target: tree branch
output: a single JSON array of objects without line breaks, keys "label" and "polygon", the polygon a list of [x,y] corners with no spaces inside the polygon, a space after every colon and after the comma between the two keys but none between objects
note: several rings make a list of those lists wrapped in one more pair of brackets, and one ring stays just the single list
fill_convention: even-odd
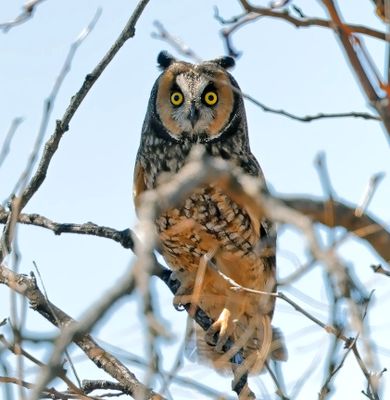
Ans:
[{"label": "tree branch", "polygon": [[6,33],[12,28],[25,22],[32,17],[36,7],[39,3],[41,3],[46,0],[27,0],[23,6],[23,10],[21,14],[20,14],[12,20],[6,22],[0,23],[0,29],[2,29],[4,33]]},{"label": "tree branch", "polygon": [[[355,216],[355,207],[338,201],[326,202],[321,201],[311,198],[307,199],[297,198],[280,198],[286,205],[308,216],[315,221],[321,223],[330,227],[341,226],[345,228],[351,233],[367,241],[372,247],[386,262],[390,262],[390,233],[383,222],[378,221],[376,218],[367,213],[364,214],[359,217]],[[331,207],[333,211],[333,222],[328,216],[326,212],[327,207]]]},{"label": "tree branch", "polygon": [[[280,11],[276,11],[271,8],[252,6],[248,1],[244,0],[239,0],[244,9],[248,12],[256,13],[262,16],[266,16],[281,19],[292,24],[297,28],[314,26],[332,29],[333,22],[329,20],[326,20],[318,18],[302,18],[300,19],[293,16],[286,10]],[[346,27],[352,32],[364,34],[384,41],[388,40],[386,33],[365,26],[352,24],[347,24]]]},{"label": "tree branch", "polygon": [[[34,357],[18,345],[17,347],[14,343],[9,343],[4,336],[5,335],[0,335],[0,342],[13,353],[16,355],[21,355],[38,366],[43,368],[44,364]],[[83,393],[67,376],[64,370],[58,370],[57,375],[60,378],[67,384],[68,388],[72,390],[76,394],[82,395]]]},{"label": "tree branch", "polygon": [[[18,222],[23,224],[41,227],[52,231],[56,235],[60,235],[64,233],[69,233],[95,236],[113,240],[121,244],[125,249],[134,249],[133,232],[129,229],[125,229],[121,231],[108,227],[97,225],[91,222],[83,223],[85,224],[61,223],[55,222],[45,217],[38,214],[25,214],[23,213],[19,215]],[[9,213],[0,204],[0,224],[6,223]]]},{"label": "tree branch", "polygon": [[[230,164],[223,160],[211,158],[196,148],[191,154],[189,163],[183,167],[174,180],[159,187],[154,191],[145,193],[140,213],[140,225],[141,241],[145,240],[146,245],[139,241],[130,242],[130,246],[136,244],[136,252],[139,257],[144,256],[149,257],[155,246],[155,242],[150,232],[154,231],[152,226],[155,216],[165,209],[178,203],[196,187],[217,181],[232,198],[238,198],[255,208],[260,206],[259,215],[266,215],[273,220],[294,225],[301,229],[308,241],[312,253],[315,258],[329,265],[329,271],[337,277],[336,281],[340,286],[339,290],[342,295],[353,289],[353,282],[348,286],[350,282],[346,271],[340,266],[332,253],[322,250],[316,239],[310,219],[295,211],[261,192],[260,182],[251,177],[246,176],[237,169],[232,169]],[[100,315],[106,311],[111,303],[135,284],[131,274],[126,276],[110,295],[104,296],[102,304],[92,308],[90,313],[83,320],[86,324],[80,325],[74,324],[64,329],[60,337],[60,345],[57,344],[55,353],[48,364],[48,368],[55,369],[60,363],[60,356],[68,343],[88,331]],[[323,216],[324,205],[320,202],[307,202],[303,204],[295,199],[286,199],[285,203],[303,210],[314,219],[332,226],[339,224],[351,228],[356,228],[355,232],[368,229],[367,224],[383,231],[385,239],[389,240],[389,233],[373,219],[367,215],[357,218],[350,208],[351,217],[346,212],[345,205],[336,203],[337,207],[332,224]],[[162,268],[155,264],[155,258],[146,261],[154,264],[153,273],[163,279],[174,294],[181,284],[176,280],[172,280],[171,271]],[[310,319],[343,340],[348,341],[346,337],[313,317],[283,295],[279,293],[275,295],[288,302]],[[32,219],[22,213],[19,217],[29,223],[36,221],[49,229],[62,231],[59,225],[35,215]],[[213,322],[199,307],[192,316],[206,330]],[[68,231],[82,232],[88,234],[95,230],[96,226],[90,224],[73,226],[66,224]],[[246,374],[242,374],[239,381],[235,382],[234,388],[239,394],[246,383]],[[232,359],[233,363],[241,364],[243,359],[239,352]],[[229,342],[223,351],[229,351],[234,348],[234,342]],[[99,229],[95,232],[104,237],[113,236],[114,232],[110,231],[109,235],[104,235]],[[3,209],[2,218],[8,218],[8,214]],[[183,305],[187,310],[191,312],[191,305]],[[370,232],[365,232],[365,237],[369,237]],[[138,263],[146,263],[141,258]],[[150,269],[143,265],[143,269]]]},{"label": "tree branch", "polygon": [[94,16],[90,22],[80,33],[71,45],[64,62],[51,90],[49,96],[45,99],[38,133],[31,153],[24,170],[15,185],[12,194],[15,195],[19,190],[23,191],[30,177],[36,162],[46,133],[50,118],[57,96],[64,81],[71,68],[73,59],[78,49],[94,28],[101,14],[101,9],[97,9]]},{"label": "tree branch", "polygon": [[281,109],[277,109],[267,106],[251,96],[242,92],[242,96],[257,106],[259,106],[265,112],[269,112],[274,114],[278,114],[297,121],[302,122],[310,122],[321,119],[338,118],[344,118],[348,117],[357,118],[361,118],[367,120],[371,120],[382,121],[381,117],[369,113],[363,112],[357,112],[353,111],[351,112],[329,113],[320,113],[313,115],[299,116],[291,113],[287,111]]},{"label": "tree branch", "polygon": [[131,38],[135,35],[135,26],[144,9],[150,0],[141,0],[138,4],[118,38],[92,72],[87,75],[80,89],[71,99],[70,103],[61,120],[57,120],[55,130],[53,134],[47,142],[37,170],[35,174],[21,196],[20,207],[21,211],[44,181],[50,162],[58,147],[59,143],[63,136],[69,129],[69,124],[80,105],[94,84],[127,40]]},{"label": "tree branch", "polygon": [[[386,262],[390,262],[390,233],[384,223],[368,213],[363,214],[358,217],[355,213],[355,207],[339,201],[326,202],[312,198],[293,198],[281,197],[280,200],[290,207],[308,216],[314,221],[331,227],[342,226],[351,233],[368,242],[372,247]],[[22,213],[19,217],[18,222],[29,225],[38,226],[52,231],[57,235],[64,233],[70,233],[95,236],[113,240],[120,244],[127,249],[134,249],[134,234],[130,229],[118,230],[108,227],[96,225],[92,222],[82,224],[64,223],[58,223],[38,214],[26,214]],[[5,224],[10,214],[0,205],[0,224]],[[332,207],[334,213],[332,221],[326,211],[328,207]]]},{"label": "tree branch", "polygon": [[329,15],[332,21],[332,27],[339,39],[341,44],[358,79],[360,84],[372,106],[376,109],[382,120],[387,133],[388,140],[390,137],[390,106],[389,102],[390,94],[390,89],[382,80],[379,76],[376,69],[371,60],[363,44],[360,40],[354,33],[350,26],[343,22],[337,10],[333,0],[321,0]]},{"label": "tree branch", "polygon": [[19,126],[23,121],[23,118],[19,117],[15,117],[17,118],[14,118],[8,131],[4,140],[2,147],[0,151],[0,168],[3,163],[5,159],[9,152],[11,142]]},{"label": "tree branch", "polygon": [[[100,368],[104,370],[121,384],[126,393],[135,398],[141,393],[146,395],[146,398],[152,400],[159,400],[164,399],[159,395],[145,387],[142,383],[137,380],[136,376],[127,369],[126,366],[96,343],[91,336],[87,333],[89,329],[95,321],[104,315],[104,308],[98,306],[93,308],[93,312],[88,314],[82,319],[82,323],[77,322],[72,318],[52,303],[46,300],[44,295],[37,286],[34,276],[29,277],[25,275],[16,273],[2,265],[0,268],[0,283],[7,285],[9,288],[27,298],[30,302],[31,308],[39,313],[50,322],[61,330],[61,333],[55,344],[56,353],[60,358],[63,352],[58,350],[64,348],[72,341]],[[45,365],[42,373],[33,389],[32,398],[36,398],[46,385],[48,376],[57,375],[61,370],[61,361],[55,365],[51,360]],[[107,293],[102,302],[104,306],[110,301],[110,305],[115,301],[111,296],[112,293]],[[126,290],[130,291],[132,285],[123,278],[120,284],[116,285],[116,289],[122,285],[126,286]],[[120,290],[124,290],[121,286]],[[43,380],[45,382],[42,387]]]},{"label": "tree branch", "polygon": [[[73,394],[68,392],[64,393],[58,391],[53,388],[45,388],[42,392],[42,398],[46,398],[62,400],[78,399],[83,400],[88,400],[86,396],[83,396],[79,394]],[[12,384],[28,389],[33,389],[36,385],[29,382],[24,381],[18,378],[8,377],[4,377],[0,376],[0,383],[8,384]]]}]

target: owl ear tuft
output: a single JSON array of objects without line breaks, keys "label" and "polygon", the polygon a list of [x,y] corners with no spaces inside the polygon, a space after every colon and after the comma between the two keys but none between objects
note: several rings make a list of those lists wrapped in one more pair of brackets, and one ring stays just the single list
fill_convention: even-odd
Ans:
[{"label": "owl ear tuft", "polygon": [[166,51],[161,51],[158,56],[157,59],[157,61],[159,65],[162,69],[164,69],[168,68],[171,64],[175,62],[176,60],[173,56]]},{"label": "owl ear tuft", "polygon": [[233,57],[228,56],[224,56],[211,61],[211,62],[216,64],[225,69],[229,69],[235,66],[235,61]]}]

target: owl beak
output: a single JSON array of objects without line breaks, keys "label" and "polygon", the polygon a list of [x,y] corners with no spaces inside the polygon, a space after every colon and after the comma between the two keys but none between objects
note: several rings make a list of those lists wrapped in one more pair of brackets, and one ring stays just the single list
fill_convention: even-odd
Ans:
[{"label": "owl beak", "polygon": [[189,112],[189,117],[188,117],[191,123],[192,128],[194,128],[195,125],[198,120],[199,116],[199,112],[195,105],[195,103],[191,103],[190,114]]}]

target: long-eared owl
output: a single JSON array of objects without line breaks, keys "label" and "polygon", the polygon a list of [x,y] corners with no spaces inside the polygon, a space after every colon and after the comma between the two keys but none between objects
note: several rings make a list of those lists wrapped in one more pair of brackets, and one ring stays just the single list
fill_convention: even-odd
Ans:
[{"label": "long-eared owl", "polygon": [[[156,220],[162,255],[181,283],[180,287],[174,298],[174,304],[196,304],[215,322],[207,332],[197,329],[197,348],[200,355],[211,360],[218,369],[229,367],[229,358],[224,357],[222,348],[229,336],[242,348],[248,371],[259,372],[268,356],[278,353],[272,347],[272,335],[271,320],[274,308],[274,297],[232,290],[231,285],[224,277],[229,277],[241,286],[260,291],[271,292],[275,290],[275,236],[272,224],[254,213],[252,208],[233,199],[215,182],[197,189],[178,206],[164,211]],[[160,183],[172,179],[184,164],[193,146],[200,144],[211,157],[220,157],[244,173],[256,178],[265,185],[261,168],[250,150],[248,138],[246,117],[242,95],[238,85],[227,69],[234,67],[234,60],[228,56],[194,65],[177,60],[164,51],[158,55],[158,62],[163,71],[153,86],[142,132],[141,141],[137,156],[134,177],[134,200],[137,208],[143,191],[156,188]],[[200,282],[198,278],[200,267],[208,262]]]}]

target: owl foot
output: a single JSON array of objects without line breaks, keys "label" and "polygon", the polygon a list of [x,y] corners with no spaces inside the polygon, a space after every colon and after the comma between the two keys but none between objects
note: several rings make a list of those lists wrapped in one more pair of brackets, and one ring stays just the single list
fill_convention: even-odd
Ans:
[{"label": "owl foot", "polygon": [[194,294],[194,288],[195,284],[194,279],[191,274],[187,271],[183,270],[179,270],[172,273],[172,278],[180,282],[180,286],[177,290],[173,299],[173,304],[176,309],[180,311],[184,310],[184,306],[191,304],[193,309],[198,305],[199,297]]},{"label": "owl foot", "polygon": [[192,293],[194,285],[194,280],[191,276],[187,271],[173,271],[170,279],[173,280],[180,282],[180,286],[179,287],[175,294],[177,295],[186,294]]},{"label": "owl foot", "polygon": [[182,311],[184,308],[184,306],[191,304],[193,300],[193,296],[191,295],[178,295],[176,294],[173,299],[173,305],[178,311]]},{"label": "owl foot", "polygon": [[224,308],[217,320],[211,326],[206,332],[205,338],[207,343],[215,347],[215,351],[220,353],[224,353],[223,346],[227,343],[228,338],[232,336],[234,329],[234,324],[229,309]]}]

